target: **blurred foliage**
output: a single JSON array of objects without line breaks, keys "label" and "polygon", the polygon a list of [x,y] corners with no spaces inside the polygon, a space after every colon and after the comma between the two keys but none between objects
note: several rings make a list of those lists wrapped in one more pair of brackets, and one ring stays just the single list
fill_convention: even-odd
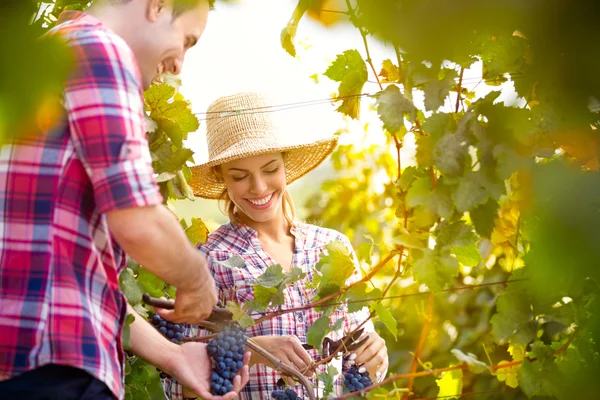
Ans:
[{"label": "blurred foliage", "polygon": [[[400,380],[368,395],[394,398],[402,388],[405,398],[478,394],[478,398],[504,399],[529,397],[595,399],[600,375],[600,307],[597,300],[600,256],[600,178],[598,170],[598,117],[600,93],[600,55],[592,49],[600,38],[594,2],[540,1],[347,0],[343,1],[299,0],[310,17],[319,20],[333,11],[340,17],[336,22],[353,24],[364,36],[363,65],[353,57],[351,70],[370,69],[370,79],[381,81],[381,89],[372,102],[382,122],[387,145],[359,148],[340,146],[332,157],[340,177],[325,182],[307,204],[311,220],[349,235],[366,270],[397,245],[403,246],[406,256],[401,264],[391,263],[373,278],[382,288],[399,276],[388,295],[404,297],[386,302],[398,324],[397,340],[385,329],[381,330],[390,350],[390,372],[396,375],[466,362],[471,372]],[[518,107],[498,101],[499,90],[478,99],[462,82],[462,72],[478,61],[482,67],[482,81],[493,87],[511,81],[524,106]],[[374,36],[394,49],[387,60],[370,60],[367,38]],[[407,139],[416,141],[416,166],[401,167],[395,158]],[[418,91],[424,95],[424,109],[415,111],[413,96]],[[510,280],[507,284],[457,290],[464,285],[479,285]],[[357,115],[342,105],[339,111],[353,118]],[[427,290],[435,291],[431,314]],[[509,368],[496,369],[496,365],[519,362]],[[358,50],[351,49],[338,56],[338,60]],[[324,75],[337,81],[331,73],[334,63]]]}]

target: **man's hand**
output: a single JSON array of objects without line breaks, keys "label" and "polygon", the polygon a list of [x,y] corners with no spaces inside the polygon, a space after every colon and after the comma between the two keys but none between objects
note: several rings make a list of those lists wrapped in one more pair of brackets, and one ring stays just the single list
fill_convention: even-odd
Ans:
[{"label": "man's hand", "polygon": [[[308,377],[313,376],[314,372],[312,368],[313,361],[311,357],[303,347],[297,336],[290,335],[284,336],[257,336],[251,338],[254,342],[272,354],[285,363],[295,368]],[[266,365],[272,368],[277,368],[260,355],[253,352],[252,354],[251,365],[258,363]]]},{"label": "man's hand", "polygon": [[174,323],[183,323],[196,324],[201,321],[207,319],[218,301],[215,285],[212,276],[207,275],[206,279],[202,280],[198,285],[190,287],[186,286],[181,286],[177,288],[173,311],[155,307],[156,312],[164,319]]},{"label": "man's hand", "polygon": [[235,398],[248,381],[249,377],[248,368],[248,363],[250,359],[250,352],[246,353],[243,360],[244,365],[233,381],[233,391],[230,392],[223,396],[214,396],[210,392],[211,361],[207,353],[205,344],[193,342],[189,342],[177,347],[180,349],[172,356],[169,362],[169,372],[185,389],[185,395],[190,397],[199,396],[206,400],[229,400]]},{"label": "man's hand", "polygon": [[367,370],[374,381],[379,380],[383,374],[387,371],[389,364],[386,343],[376,332],[369,332],[367,341],[350,356],[357,364],[363,364],[363,367]]}]

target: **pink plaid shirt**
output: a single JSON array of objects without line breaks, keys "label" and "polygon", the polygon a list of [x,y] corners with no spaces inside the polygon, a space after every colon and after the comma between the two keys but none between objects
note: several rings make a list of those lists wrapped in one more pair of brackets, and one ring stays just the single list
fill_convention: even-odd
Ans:
[{"label": "pink plaid shirt", "polygon": [[[207,243],[201,246],[201,250],[206,257],[211,269],[222,301],[233,299],[242,304],[253,299],[253,288],[250,283],[264,272],[267,267],[277,263],[261,248],[256,231],[246,226],[238,226],[229,222],[210,234]],[[347,237],[336,231],[308,224],[298,223],[292,230],[295,240],[295,250],[291,266],[301,268],[307,275],[304,279],[292,285],[285,290],[285,309],[295,308],[308,304],[314,296],[314,290],[309,287],[313,274],[313,269],[319,260],[320,254],[324,251],[325,245],[334,240],[344,242],[351,251],[351,245]],[[279,336],[286,335],[296,335],[302,343],[307,343],[307,330],[322,314],[312,309],[285,314],[247,329],[248,336],[270,335]],[[250,368],[250,380],[238,397],[242,400],[257,399],[270,399],[271,393],[276,387],[276,383],[280,376],[276,371],[263,365],[258,364]],[[331,324],[342,318],[344,322],[341,329],[327,335],[335,341],[352,330],[368,317],[367,310],[350,314],[345,311],[345,307],[340,307],[331,314]],[[174,400],[183,399],[182,386],[175,381],[167,379],[163,382],[167,398]],[[246,262],[245,267],[240,269],[229,269],[213,261],[225,261],[236,254],[240,255]],[[187,336],[201,336],[208,333],[204,330],[193,327],[187,327]],[[338,374],[333,388],[337,396],[342,394],[342,374]],[[348,367],[339,360],[334,360],[328,365],[333,365],[340,372]],[[301,398],[306,398],[301,385],[296,385],[295,389]],[[373,325],[370,321],[365,324],[365,332],[373,331]],[[313,359],[318,360],[318,351],[308,350]],[[360,279],[359,269],[349,281]],[[327,366],[321,366],[318,372],[324,372]]]},{"label": "pink plaid shirt", "polygon": [[46,131],[35,131],[0,148],[0,381],[50,363],[73,366],[85,370],[106,384],[118,398],[123,398],[123,355],[121,337],[126,303],[119,288],[118,276],[126,261],[124,254],[109,233],[105,213],[113,210],[159,204],[163,201],[153,176],[143,117],[144,111],[140,73],[132,51],[124,41],[91,16],[75,12],[65,12],[51,33],[63,37],[74,55],[75,69],[65,82],[62,102],[64,113],[56,124]]}]

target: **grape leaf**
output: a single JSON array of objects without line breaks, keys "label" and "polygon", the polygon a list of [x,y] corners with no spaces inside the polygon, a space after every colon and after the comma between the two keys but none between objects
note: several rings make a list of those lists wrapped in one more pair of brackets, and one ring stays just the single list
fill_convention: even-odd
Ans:
[{"label": "grape leaf", "polygon": [[499,205],[497,201],[491,198],[488,201],[470,210],[469,215],[477,233],[482,237],[490,238],[495,222],[498,213]]},{"label": "grape leaf", "polygon": [[123,348],[126,352],[131,350],[130,334],[130,324],[134,322],[135,318],[135,315],[128,313],[123,327],[122,334],[122,340]]},{"label": "grape leaf", "polygon": [[375,312],[378,318],[388,329],[397,341],[398,330],[397,326],[397,322],[393,316],[389,308],[385,307],[380,301],[376,303],[371,305],[371,309]]},{"label": "grape leaf", "polygon": [[254,285],[253,288],[254,299],[246,303],[247,307],[252,310],[257,311],[265,311],[271,306],[276,306],[285,304],[285,299],[283,291],[280,287],[266,287],[259,285]]},{"label": "grape leaf", "polygon": [[173,86],[166,84],[154,84],[144,92],[144,98],[146,105],[147,110],[151,111],[159,109],[161,104],[168,104],[168,101],[172,98],[176,91],[176,90]]},{"label": "grape leaf", "polygon": [[270,266],[266,269],[264,273],[254,280],[253,285],[258,285],[269,288],[276,287],[280,285],[283,281],[286,276],[280,264],[275,264]]},{"label": "grape leaf", "polygon": [[469,370],[474,373],[479,374],[487,369],[487,365],[479,360],[477,359],[476,355],[472,354],[473,353],[464,354],[461,350],[457,349],[452,349],[451,352],[458,360],[465,363],[469,366]]},{"label": "grape leaf", "polygon": [[433,149],[433,161],[435,165],[443,174],[450,175],[457,175],[462,173],[465,167],[468,155],[468,144],[463,136],[456,133],[452,133],[448,132],[438,140]]},{"label": "grape leaf", "polygon": [[240,269],[244,267],[245,265],[245,260],[239,255],[237,254],[232,255],[229,259],[222,261],[217,260],[213,260],[213,262],[222,266],[226,268],[233,269]]},{"label": "grape leaf", "polygon": [[339,96],[342,103],[337,110],[355,119],[359,117],[360,99],[362,92],[362,88],[367,80],[368,76],[366,65],[360,54],[357,50],[346,50],[345,52],[337,56],[336,60],[328,67],[324,74],[332,80],[340,82],[338,90]]},{"label": "grape leaf", "polygon": [[402,191],[406,192],[416,178],[419,171],[415,166],[409,166],[402,171],[402,174],[398,182],[398,186]]},{"label": "grape leaf", "polygon": [[[519,384],[518,377],[520,366],[513,366],[497,369],[495,373],[498,380],[513,388],[517,388]],[[498,361],[498,365],[508,364],[510,362],[503,360],[499,362]]]},{"label": "grape leaf", "polygon": [[185,233],[188,239],[194,247],[195,247],[202,243],[206,242],[208,234],[208,229],[204,223],[200,218],[193,217],[191,220],[191,225],[185,229]]},{"label": "grape leaf", "polygon": [[[319,261],[315,267],[320,272],[322,277],[319,288],[329,285],[334,285],[340,288],[345,287],[347,279],[354,273],[356,268],[350,252],[342,242],[336,240],[331,242],[330,242],[325,246],[326,254],[322,254]],[[319,295],[322,296],[321,290],[319,290]]]},{"label": "grape leaf", "polygon": [[480,175],[475,172],[470,172],[460,179],[457,186],[452,194],[452,198],[458,211],[461,212],[469,211],[477,206],[486,202],[489,196],[486,187],[484,186]]},{"label": "grape leaf", "polygon": [[440,223],[436,229],[437,238],[436,243],[436,251],[445,252],[454,247],[458,247],[470,245],[475,243],[477,239],[471,228],[461,220],[455,221],[445,220]]},{"label": "grape leaf", "polygon": [[476,244],[470,244],[462,246],[451,248],[451,254],[454,254],[459,262],[463,265],[468,266],[475,266],[484,260],[483,259],[479,250]]},{"label": "grape leaf", "polygon": [[164,288],[165,284],[162,280],[154,275],[144,268],[140,268],[138,273],[138,277],[137,281],[141,286],[143,291],[148,293],[154,297],[160,297],[164,296]]},{"label": "grape leaf", "polygon": [[333,63],[328,68],[325,72],[324,75],[335,81],[342,82],[349,73],[353,71],[364,71],[366,81],[367,72],[363,58],[357,50],[351,49],[353,50],[347,50],[337,56]]},{"label": "grape leaf", "polygon": [[338,90],[339,96],[342,100],[342,104],[336,109],[339,112],[349,116],[354,119],[359,119],[362,89],[367,79],[365,74],[361,71],[351,71],[340,84]]},{"label": "grape leaf", "polygon": [[379,76],[383,78],[381,81],[384,82],[396,82],[400,80],[400,74],[399,68],[389,59],[387,59],[382,62],[382,68],[379,74]]},{"label": "grape leaf", "polygon": [[441,182],[438,182],[435,192],[432,188],[431,180],[429,176],[421,178],[417,178],[410,187],[407,193],[406,200],[407,206],[411,207],[420,207],[428,214],[446,218],[450,217],[453,211],[453,206],[450,197],[448,187]]},{"label": "grape leaf", "polygon": [[448,255],[441,255],[429,249],[424,249],[423,257],[418,259],[413,266],[413,273],[416,280],[420,283],[427,285],[430,290],[437,291],[444,289],[446,285],[450,283],[458,275],[459,265],[456,259]]},{"label": "grape leaf", "polygon": [[246,328],[254,325],[254,321],[251,317],[246,311],[246,308],[240,304],[232,301],[228,301],[226,305],[226,309],[232,313],[232,319],[240,324],[244,328]]},{"label": "grape leaf", "polygon": [[381,298],[382,293],[379,289],[375,289],[369,292],[366,291],[367,287],[367,283],[359,283],[352,286],[349,290],[345,292],[346,299],[348,302],[348,312],[350,313],[358,311],[363,309],[367,305],[368,299]]},{"label": "grape leaf", "polygon": [[459,398],[461,397],[463,386],[463,373],[461,369],[455,369],[457,370],[443,371],[440,378],[436,379],[436,383],[439,388],[439,391],[437,395],[438,398],[450,399]]},{"label": "grape leaf", "polygon": [[338,370],[332,365],[328,365],[326,371],[318,373],[318,380],[323,383],[323,398],[328,398],[329,395],[334,393],[334,383],[336,378],[338,374]]},{"label": "grape leaf", "polygon": [[127,268],[119,275],[119,280],[121,289],[125,295],[130,305],[138,304],[142,299],[142,291],[138,283],[136,282],[134,274],[132,270]]},{"label": "grape leaf", "polygon": [[497,312],[491,319],[492,332],[498,341],[509,341],[513,344],[520,344],[525,345],[535,338],[536,332],[536,324],[532,317],[534,317],[530,301],[523,291],[509,288],[500,295],[496,303]]},{"label": "grape leaf", "polygon": [[330,330],[330,320],[329,315],[326,313],[316,320],[314,324],[310,326],[307,332],[307,343],[312,346],[316,349],[321,349],[321,345],[324,337]]},{"label": "grape leaf", "polygon": [[160,174],[164,172],[177,173],[194,154],[192,150],[185,148],[178,148],[169,142],[161,142],[153,151],[155,159],[152,164],[155,173]]},{"label": "grape leaf", "polygon": [[429,111],[434,111],[444,104],[444,101],[448,95],[450,90],[455,84],[454,80],[458,75],[455,70],[447,69],[442,69],[441,72],[442,78],[438,80],[431,80],[423,84],[423,90],[425,94],[425,108]]},{"label": "grape leaf", "polygon": [[376,94],[376,98],[377,112],[381,120],[384,124],[384,128],[389,132],[393,134],[397,133],[401,127],[404,127],[404,113],[412,113],[415,109],[415,105],[402,94],[397,86],[393,85],[389,85],[386,89]]},{"label": "grape leaf", "polygon": [[420,135],[416,137],[416,152],[415,156],[417,163],[420,168],[427,168],[433,166],[433,150],[435,143],[434,139],[429,135]]}]

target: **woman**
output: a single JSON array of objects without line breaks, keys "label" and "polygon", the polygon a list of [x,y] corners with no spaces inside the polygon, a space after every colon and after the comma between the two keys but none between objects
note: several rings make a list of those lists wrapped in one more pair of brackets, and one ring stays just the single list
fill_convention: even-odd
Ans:
[{"label": "woman", "polygon": [[[354,255],[350,242],[344,235],[333,230],[298,222],[295,218],[294,204],[287,190],[287,185],[317,167],[335,148],[338,138],[330,138],[309,144],[283,145],[274,132],[267,101],[257,93],[241,93],[217,99],[209,108],[207,114],[207,138],[209,161],[192,169],[193,174],[191,184],[195,194],[200,197],[223,200],[230,222],[210,234],[206,243],[200,246],[212,270],[222,301],[232,300],[243,303],[253,300],[253,289],[251,282],[273,264],[280,264],[285,272],[293,267],[302,268],[307,277],[285,289],[285,310],[309,304],[314,294],[310,284],[315,266],[326,244],[334,240],[342,241]],[[248,328],[247,333],[257,343],[283,361],[312,377],[311,364],[319,358],[316,350],[305,350],[302,345],[307,343],[307,329],[321,316],[314,309],[285,314]],[[364,344],[349,357],[355,362],[364,366],[374,380],[382,378],[388,367],[387,348],[370,321],[364,325],[367,338]],[[263,364],[268,362],[254,353],[250,363],[250,380],[240,395],[240,399],[269,399],[280,377],[276,371]],[[368,312],[347,313],[342,306],[331,315],[332,323],[343,317],[343,328],[328,335],[333,340],[337,340],[368,318]],[[183,388],[175,382],[167,382],[164,387],[168,398],[181,399]],[[234,255],[244,258],[245,266],[239,269],[228,268],[219,263]],[[342,394],[342,380],[339,374],[335,384],[336,395]],[[338,360],[330,362],[340,371],[349,367]],[[296,385],[295,389],[301,398],[306,398],[301,385]],[[191,334],[204,335],[202,330],[190,329]],[[317,372],[323,372],[327,366],[320,366]],[[356,271],[353,279],[361,279]]]}]

